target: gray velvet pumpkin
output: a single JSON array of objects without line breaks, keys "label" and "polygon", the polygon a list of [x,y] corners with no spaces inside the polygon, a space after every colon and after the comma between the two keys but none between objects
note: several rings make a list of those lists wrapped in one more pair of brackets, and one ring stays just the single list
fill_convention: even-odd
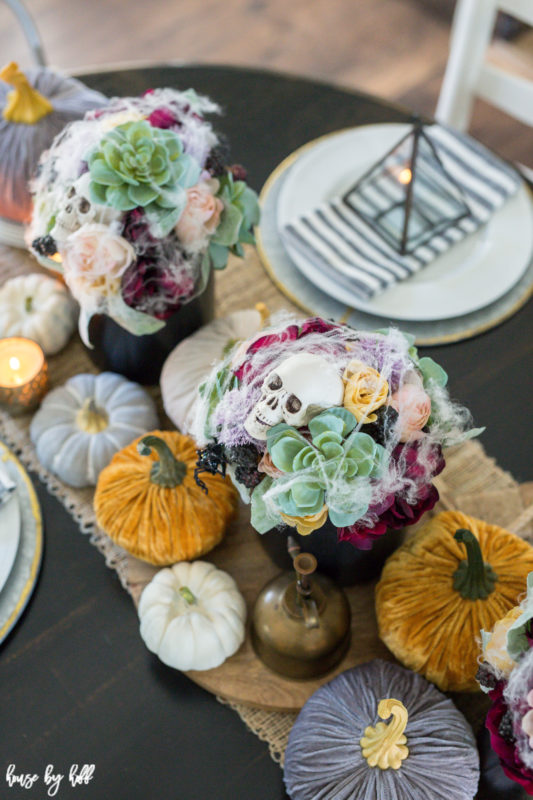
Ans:
[{"label": "gray velvet pumpkin", "polygon": [[[306,703],[293,726],[285,756],[284,777],[289,796],[294,800],[472,800],[476,794],[479,778],[479,758],[472,730],[463,716],[450,700],[420,675],[391,663],[376,660],[347,671],[320,688]],[[404,707],[407,724],[399,727],[400,707]],[[380,702],[393,697],[387,710]]]},{"label": "gray velvet pumpkin", "polygon": [[4,79],[0,81],[0,217],[19,222],[25,222],[31,214],[31,199],[28,183],[36,168],[41,153],[50,147],[56,135],[60,133],[68,122],[82,118],[87,111],[106,105],[108,99],[100,93],[90,89],[77,79],[66,77],[46,68],[35,68],[27,71],[25,76],[30,86],[51,103],[52,109],[48,112],[43,108],[43,116],[33,123],[18,122],[7,119],[2,115],[15,91],[20,91],[21,74],[13,63],[1,70]]},{"label": "gray velvet pumpkin", "polygon": [[65,483],[76,488],[95,485],[102,469],[107,466],[115,453],[132,442],[137,437],[158,427],[158,420],[154,402],[142,387],[114,373],[105,372],[98,375],[80,374],[70,379],[62,386],[51,391],[46,397],[31,423],[30,433],[40,462]]}]

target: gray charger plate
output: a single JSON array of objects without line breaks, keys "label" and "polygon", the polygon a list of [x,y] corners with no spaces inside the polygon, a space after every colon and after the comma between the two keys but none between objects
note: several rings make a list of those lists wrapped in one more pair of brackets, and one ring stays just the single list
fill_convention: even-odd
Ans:
[{"label": "gray charger plate", "polygon": [[43,553],[43,529],[40,505],[33,485],[26,471],[20,462],[4,443],[0,441],[0,456],[10,476],[17,485],[16,498],[19,502],[21,515],[21,533],[17,553],[10,574],[0,593],[0,643],[5,639],[22,614],[31,596],[38,578]]},{"label": "gray charger plate", "polygon": [[260,224],[256,230],[257,247],[260,259],[267,273],[276,286],[289,300],[307,313],[348,324],[355,328],[376,330],[392,324],[415,335],[417,345],[437,345],[455,342],[472,337],[499,325],[519,310],[533,294],[533,257],[525,273],[510,291],[490,305],[469,314],[445,320],[424,322],[389,319],[347,307],[320,290],[296,268],[286,251],[279,235],[277,224],[277,202],[284,181],[290,169],[300,155],[322,139],[318,139],[303,146],[287,157],[271,174],[264,185],[260,195],[262,214]]}]

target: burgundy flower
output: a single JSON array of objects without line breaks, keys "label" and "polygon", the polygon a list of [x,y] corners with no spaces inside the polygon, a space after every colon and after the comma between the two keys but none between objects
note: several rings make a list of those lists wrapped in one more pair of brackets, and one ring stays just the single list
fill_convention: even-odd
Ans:
[{"label": "burgundy flower", "polygon": [[325,333],[342,327],[338,325],[325,320],[319,317],[306,319],[301,326],[299,338],[310,333]]},{"label": "burgundy flower", "polygon": [[121,235],[134,245],[142,241],[143,246],[139,248],[144,252],[150,246],[156,246],[157,240],[151,235],[148,223],[143,210],[140,206],[126,213],[125,221]]},{"label": "burgundy flower", "polygon": [[400,497],[395,497],[393,502],[387,511],[380,516],[380,522],[383,522],[389,529],[400,529],[406,526],[413,525],[428,511],[432,509],[439,499],[439,494],[436,488],[432,483],[420,490],[422,495],[415,504],[410,504]]},{"label": "burgundy flower", "polygon": [[235,164],[228,167],[229,173],[230,171],[235,181],[247,181],[247,171],[241,164]]},{"label": "burgundy flower", "polygon": [[516,750],[514,743],[505,741],[500,732],[500,724],[508,709],[503,694],[504,685],[501,681],[489,694],[492,701],[492,705],[488,712],[485,724],[490,733],[491,746],[499,758],[502,767],[506,775],[512,780],[520,784],[525,790],[528,795],[533,796],[533,774],[521,761]]},{"label": "burgundy flower", "polygon": [[348,541],[357,548],[361,550],[369,550],[373,547],[374,540],[386,533],[387,527],[386,523],[379,520],[373,528],[355,524],[351,526],[338,528],[338,541]]},{"label": "burgundy flower", "polygon": [[168,319],[194,293],[194,281],[182,262],[183,258],[176,235],[171,234],[163,239],[156,239],[151,235],[143,209],[137,208],[127,213],[122,232],[123,236],[136,247],[137,260],[129,266],[122,276],[121,283],[122,295],[126,305],[162,320]]},{"label": "burgundy flower", "polygon": [[181,127],[181,123],[168,108],[160,107],[151,112],[147,119],[151,126],[163,129],[166,129],[176,127]]},{"label": "burgundy flower", "polygon": [[338,529],[339,540],[349,541],[360,549],[371,549],[373,540],[384,534],[387,529],[396,530],[414,524],[435,505],[440,497],[435,486],[427,481],[441,472],[445,465],[440,446],[434,445],[429,455],[425,453],[425,458],[430,460],[430,475],[419,460],[420,441],[410,443],[400,444],[391,453],[391,461],[399,464],[406,486],[410,485],[412,490],[412,482],[420,482],[415,503],[409,503],[402,495],[401,489],[384,497],[380,502],[369,507],[369,513],[378,518],[375,526],[369,527],[356,523],[352,526]]},{"label": "burgundy flower", "polygon": [[291,325],[279,333],[265,335],[254,340],[247,350],[244,362],[241,365],[234,373],[240,382],[245,376],[249,382],[256,376],[257,372],[253,367],[252,358],[255,353],[264,348],[267,348],[285,341],[292,341],[298,339],[299,329],[297,325]]},{"label": "burgundy flower", "polygon": [[318,317],[305,320],[301,327],[294,324],[290,325],[280,332],[262,336],[254,340],[247,350],[244,362],[241,365],[234,373],[240,381],[245,377],[250,381],[257,376],[257,371],[253,365],[253,355],[261,350],[286,341],[294,341],[312,333],[326,333],[340,327],[334,323],[330,323]]}]

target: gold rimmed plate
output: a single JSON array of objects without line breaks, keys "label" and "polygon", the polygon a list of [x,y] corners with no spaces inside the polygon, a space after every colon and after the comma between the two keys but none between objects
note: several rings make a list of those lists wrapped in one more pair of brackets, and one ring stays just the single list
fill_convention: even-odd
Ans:
[{"label": "gold rimmed plate", "polygon": [[41,510],[35,490],[27,472],[18,459],[4,443],[0,441],[0,459],[4,468],[17,487],[16,491],[21,515],[20,539],[16,556],[8,577],[0,592],[0,643],[5,639],[21,616],[32,594],[38,578],[43,552],[43,527]]},{"label": "gold rimmed plate", "polygon": [[278,200],[285,181],[291,169],[301,155],[332,136],[338,136],[338,131],[308,143],[291,154],[277,167],[266,181],[260,196],[262,215],[260,226],[256,231],[258,253],[262,263],[269,276],[281,292],[307,313],[347,323],[357,328],[377,329],[389,324],[397,325],[415,334],[418,345],[433,345],[446,344],[475,336],[500,324],[519,310],[533,294],[533,258],[519,281],[504,295],[491,304],[471,313],[443,320],[419,321],[408,321],[374,315],[361,310],[356,310],[334,299],[311,283],[295,266],[287,253],[279,235],[277,218]]}]

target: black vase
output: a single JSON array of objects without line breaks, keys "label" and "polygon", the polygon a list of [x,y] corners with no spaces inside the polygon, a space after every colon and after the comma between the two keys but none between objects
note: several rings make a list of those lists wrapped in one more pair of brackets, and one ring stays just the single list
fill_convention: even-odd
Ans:
[{"label": "black vase", "polygon": [[397,531],[390,530],[374,540],[372,550],[360,550],[347,541],[338,541],[337,530],[329,520],[321,528],[306,536],[299,535],[293,528],[273,529],[265,534],[258,534],[262,545],[274,563],[284,570],[291,569],[292,561],[287,548],[287,540],[289,535],[294,537],[304,552],[312,553],[317,559],[319,572],[328,576],[341,586],[348,586],[369,581],[378,577],[386,559],[401,543],[404,537],[404,529]]},{"label": "black vase", "polygon": [[99,369],[118,373],[133,381],[148,385],[158,383],[163,364],[169,354],[179,342],[213,319],[214,313],[214,281],[212,273],[204,292],[188,303],[184,305],[167,320],[164,327],[155,333],[137,336],[128,332],[107,315],[96,315],[91,318],[89,326],[89,339],[94,348],[86,348],[92,360]]}]

